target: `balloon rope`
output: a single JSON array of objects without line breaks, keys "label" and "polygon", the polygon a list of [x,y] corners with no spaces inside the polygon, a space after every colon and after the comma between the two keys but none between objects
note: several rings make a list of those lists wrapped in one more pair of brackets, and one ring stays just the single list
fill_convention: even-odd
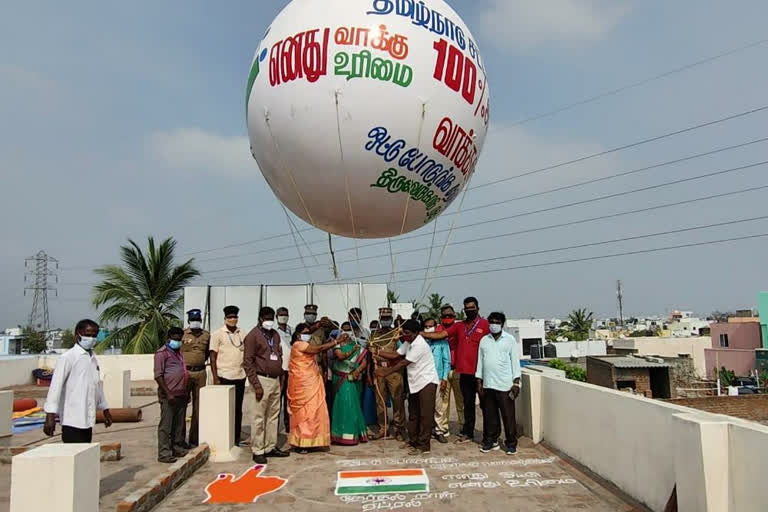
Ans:
[{"label": "balloon rope", "polygon": [[340,166],[344,172],[345,190],[353,236],[353,238],[356,238],[357,234],[354,221],[354,216],[352,208],[351,199],[349,188],[349,183],[348,174],[344,162],[344,156],[342,138],[340,120],[339,92],[338,90],[334,92],[337,127],[337,134],[339,146],[340,158]]},{"label": "balloon rope", "polygon": [[371,352],[374,365],[374,388],[384,411],[384,423],[383,427],[385,440],[389,438],[388,433],[388,413],[385,399],[380,389],[378,377],[375,374],[375,370],[379,368],[380,364],[378,360],[377,355],[381,345],[387,345],[400,338],[402,331],[401,327],[397,327],[391,331],[390,336],[369,340],[369,346],[373,349]]},{"label": "balloon rope", "polygon": [[281,202],[281,206],[285,214],[288,221],[288,225],[292,239],[305,271],[307,278],[308,282],[311,282],[311,276],[298,243],[298,240],[294,231],[294,228],[285,206]]},{"label": "balloon rope", "polygon": [[[421,115],[419,123],[419,128],[417,142],[417,149],[420,149],[421,139],[423,130],[424,122],[426,111],[426,102],[422,102],[422,108]],[[406,194],[406,201],[403,215],[401,225],[400,236],[404,233],[410,199],[410,194]]]},{"label": "balloon rope", "polygon": [[339,276],[338,269],[336,263],[335,254],[332,243],[332,237],[330,231],[328,234],[328,241],[332,264],[332,269],[334,276],[334,278],[338,280]]},{"label": "balloon rope", "polygon": [[269,131],[272,141],[281,163],[281,167],[289,174],[293,188],[299,199],[309,220],[311,225],[316,227],[315,223],[299,189],[298,188],[292,170],[284,164],[279,146],[272,130],[268,111],[265,111],[265,122]]}]

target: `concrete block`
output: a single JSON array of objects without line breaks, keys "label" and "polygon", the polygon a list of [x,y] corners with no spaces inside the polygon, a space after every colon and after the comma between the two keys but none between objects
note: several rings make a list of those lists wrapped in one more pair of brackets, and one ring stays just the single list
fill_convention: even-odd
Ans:
[{"label": "concrete block", "polygon": [[28,512],[34,510],[49,510],[59,512],[98,512],[99,506],[100,472],[100,449],[97,443],[90,444],[48,444],[13,457],[11,473],[10,512]]},{"label": "concrete block", "polygon": [[695,414],[675,414],[673,418],[673,430],[671,434],[675,440],[674,462],[678,509],[681,512],[729,512],[729,443],[728,422],[704,418]]},{"label": "concrete block", "polygon": [[113,371],[105,374],[103,382],[103,389],[107,403],[111,409],[122,408],[126,408],[130,407],[131,382],[131,370],[123,370],[121,371]]},{"label": "concrete block", "polygon": [[210,448],[210,461],[215,462],[229,462],[237,459],[241,451],[239,447],[234,446],[234,422],[235,388],[231,385],[210,385],[200,389],[200,405],[199,438],[200,443],[207,443]]},{"label": "concrete block", "polygon": [[13,391],[0,391],[0,445],[8,443],[8,440],[12,434],[12,420],[14,395]]},{"label": "concrete block", "polygon": [[532,440],[536,444],[540,443],[543,438],[542,434],[541,411],[541,394],[542,376],[534,372],[530,372],[526,370],[522,374],[522,382],[521,391],[515,403],[517,419],[522,427],[522,432]]}]

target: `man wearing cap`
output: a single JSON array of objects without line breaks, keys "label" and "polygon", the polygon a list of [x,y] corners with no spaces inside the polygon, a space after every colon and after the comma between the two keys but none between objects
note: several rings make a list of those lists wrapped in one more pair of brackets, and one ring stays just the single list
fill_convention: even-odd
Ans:
[{"label": "man wearing cap", "polygon": [[[376,393],[377,411],[379,431],[370,438],[379,439],[388,434],[384,429],[384,420],[387,413],[386,402],[387,391],[389,393],[393,407],[393,424],[391,429],[398,441],[405,441],[405,421],[402,373],[396,372],[383,377],[376,376]],[[398,338],[394,336],[395,332],[393,328],[393,313],[390,307],[379,308],[379,329],[371,335],[370,345],[375,352],[381,351],[393,353],[397,351]],[[379,366],[386,368],[391,364],[387,361],[380,361]]]},{"label": "man wearing cap", "polygon": [[189,445],[198,447],[199,411],[199,397],[200,389],[205,386],[207,377],[205,364],[209,354],[210,334],[202,328],[202,315],[200,309],[190,309],[187,313],[189,327],[183,333],[181,351],[188,374],[189,384],[193,408],[189,434]]},{"label": "man wearing cap", "polygon": [[241,438],[242,410],[245,388],[246,374],[243,368],[244,342],[244,335],[238,327],[239,310],[237,306],[231,305],[224,307],[225,325],[212,333],[210,345],[210,356],[213,385],[233,385],[235,389],[235,444],[239,446]]}]

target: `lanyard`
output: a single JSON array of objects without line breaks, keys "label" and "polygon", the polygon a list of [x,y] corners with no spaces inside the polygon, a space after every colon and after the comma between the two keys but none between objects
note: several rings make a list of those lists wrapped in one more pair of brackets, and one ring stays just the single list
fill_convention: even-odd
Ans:
[{"label": "lanyard", "polygon": [[227,334],[229,338],[229,340],[233,347],[240,349],[242,351],[244,351],[243,342],[241,339],[237,345],[234,340],[233,336],[231,332],[227,330]]},{"label": "lanyard", "polygon": [[274,348],[274,339],[271,333],[267,337],[267,333],[262,330],[262,334],[263,334],[270,349],[270,353],[275,353]]},{"label": "lanyard", "polygon": [[466,338],[470,337],[478,326],[480,318],[479,317],[476,319],[474,324],[468,332],[466,329],[466,323],[464,326],[465,332],[465,336]]}]

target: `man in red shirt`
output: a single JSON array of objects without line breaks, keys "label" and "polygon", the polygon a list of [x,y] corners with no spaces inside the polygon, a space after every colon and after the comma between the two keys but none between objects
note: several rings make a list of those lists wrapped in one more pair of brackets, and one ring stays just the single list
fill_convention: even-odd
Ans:
[{"label": "man in red shirt", "polygon": [[451,347],[455,353],[455,372],[459,374],[459,383],[462,394],[464,406],[464,422],[462,430],[456,442],[463,443],[474,439],[476,415],[475,408],[477,393],[475,373],[477,364],[478,350],[481,339],[490,332],[488,321],[480,316],[478,300],[474,297],[467,297],[464,302],[465,321],[457,322],[440,332],[422,333],[423,338],[435,340],[444,339],[455,340]]}]

